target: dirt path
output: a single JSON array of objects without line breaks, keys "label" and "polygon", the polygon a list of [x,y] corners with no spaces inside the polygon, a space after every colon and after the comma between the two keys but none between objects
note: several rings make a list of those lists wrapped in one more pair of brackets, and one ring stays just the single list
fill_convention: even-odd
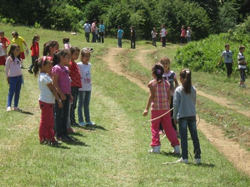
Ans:
[{"label": "dirt path", "polygon": [[[250,177],[250,160],[246,158],[250,158],[250,153],[243,149],[236,143],[232,140],[228,139],[224,137],[223,132],[219,127],[211,125],[203,120],[201,118],[198,128],[217,149],[223,154],[224,154],[227,159],[234,164],[235,167],[244,172]],[[141,82],[139,79],[128,74],[128,72],[124,71],[122,67],[117,64],[121,62],[116,62],[116,56],[120,53],[124,52],[127,49],[114,48],[110,48],[108,53],[103,59],[108,63],[109,68],[117,74],[125,77],[132,82],[136,84],[143,89],[148,92],[147,84]],[[197,91],[198,94],[207,98],[223,106],[233,109],[242,114],[249,117],[250,114],[242,111],[239,111],[237,107],[232,106],[231,103],[224,98],[215,97],[200,91]],[[149,68],[143,63],[146,58],[146,54],[155,51],[153,50],[140,50],[139,55],[135,58],[142,64],[144,64],[144,67]]]}]

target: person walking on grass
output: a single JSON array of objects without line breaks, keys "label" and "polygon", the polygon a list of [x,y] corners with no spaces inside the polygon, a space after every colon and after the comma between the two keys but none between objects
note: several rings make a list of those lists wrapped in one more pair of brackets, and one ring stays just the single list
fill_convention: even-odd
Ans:
[{"label": "person walking on grass", "polygon": [[160,32],[162,44],[162,47],[166,47],[166,38],[167,32],[165,28],[165,25],[162,25],[161,28],[161,32]]},{"label": "person walking on grass", "polygon": [[39,99],[39,104],[41,111],[41,116],[39,130],[39,136],[40,144],[55,145],[59,145],[60,143],[55,138],[55,134],[53,129],[54,127],[54,115],[53,108],[54,110],[55,98],[57,101],[59,109],[63,107],[62,102],[53,84],[52,83],[52,79],[49,75],[50,71],[51,73],[52,63],[48,57],[44,56],[43,57],[36,60],[34,64],[34,73],[35,77],[38,73],[38,83],[40,92]]},{"label": "person walking on grass", "polygon": [[122,27],[118,26],[117,36],[118,42],[118,47],[121,48],[122,48],[122,38],[124,34],[124,31],[120,28]]},{"label": "person walking on grass", "polygon": [[102,43],[104,43],[105,27],[102,21],[100,21],[99,29],[100,41]]},{"label": "person walking on grass", "polygon": [[27,45],[24,39],[20,36],[19,35],[16,31],[13,31],[12,34],[13,38],[11,42],[11,44],[15,44],[19,45],[20,49],[20,58],[22,59],[21,64],[21,68],[24,68],[23,63],[24,58],[25,60],[25,55],[23,45],[25,45],[26,49],[27,52],[28,50]]},{"label": "person walking on grass", "polygon": [[90,35],[91,29],[91,25],[90,25],[88,20],[86,20],[85,25],[84,23],[83,27],[85,31],[85,37],[87,42],[89,42]]},{"label": "person walking on grass", "polygon": [[4,47],[7,52],[7,49],[10,44],[10,40],[6,37],[5,38],[4,31],[0,30],[0,40],[1,40]]},{"label": "person walking on grass", "polygon": [[16,44],[11,44],[10,50],[9,51],[8,56],[6,60],[5,70],[7,81],[9,85],[9,89],[7,101],[7,111],[11,111],[12,110],[11,105],[13,97],[14,95],[14,110],[17,111],[19,110],[18,105],[20,97],[21,83],[22,85],[23,80],[21,68],[21,63],[22,59],[20,57],[20,47]]},{"label": "person walking on grass", "polygon": [[96,25],[96,21],[94,18],[92,25],[91,26],[92,40],[92,41],[90,42],[95,43],[97,38],[96,37],[96,28],[97,30]]},{"label": "person walking on grass", "polygon": [[[91,97],[92,84],[91,75],[91,63],[89,62],[91,54],[91,49],[87,48],[83,48],[81,51],[81,62],[78,62],[77,64],[80,72],[81,78],[81,82],[82,86],[83,87],[79,88],[79,93],[78,112],[78,117],[79,125],[82,126],[90,125],[95,125],[95,123],[90,120],[90,116],[89,105]],[[82,108],[84,108],[84,110],[85,122],[83,118]]]},{"label": "person walking on grass", "polygon": [[245,56],[243,54],[245,51],[245,46],[241,45],[239,47],[239,51],[237,59],[238,59],[238,66],[240,73],[241,80],[240,81],[239,86],[245,88],[246,88],[245,81],[246,77],[246,73],[245,72],[247,68],[247,62],[245,60]]},{"label": "person walking on grass", "polygon": [[197,163],[201,163],[201,152],[199,140],[197,132],[196,117],[196,90],[193,85],[192,87],[191,76],[191,71],[188,69],[183,69],[180,73],[180,81],[182,85],[177,87],[174,93],[173,106],[174,108],[173,117],[176,125],[177,124],[179,123],[179,130],[181,138],[181,147],[182,151],[181,155],[182,157],[177,161],[179,162],[188,163],[188,151],[187,132],[187,128],[189,128],[193,143],[194,151],[195,156],[194,156],[196,164]]},{"label": "person walking on grass", "polygon": [[68,66],[71,58],[69,50],[64,49],[57,52],[54,55],[53,61],[52,76],[53,84],[55,87],[63,105],[61,109],[58,101],[55,102],[55,129],[57,140],[66,141],[73,141],[73,140],[68,134],[67,127],[69,108],[69,103],[73,101],[73,98],[71,94],[71,90]]},{"label": "person walking on grass", "polygon": [[224,62],[226,66],[227,70],[227,77],[230,77],[232,73],[233,58],[233,54],[230,50],[230,46],[229,44],[225,44],[225,50],[222,52],[219,63],[218,62],[218,66],[220,65],[223,58],[224,56]]},{"label": "person walking on grass", "polygon": [[29,68],[28,71],[30,74],[33,74],[33,71],[32,70],[35,62],[39,57],[39,43],[38,43],[40,39],[41,38],[37,35],[36,34],[33,38],[32,43],[30,49],[32,51],[31,56],[32,63]]},{"label": "person walking on grass", "polygon": [[157,47],[156,43],[158,32],[157,34],[156,30],[154,26],[152,32],[151,30],[152,40],[152,45],[156,47]]},{"label": "person walking on grass", "polygon": [[136,45],[135,41],[136,39],[136,33],[134,27],[135,26],[131,26],[131,49],[135,49]]},{"label": "person walking on grass", "polygon": [[[170,113],[169,111],[170,109],[171,96],[170,91],[170,85],[163,77],[164,70],[163,66],[159,63],[156,63],[152,69],[152,72],[153,80],[150,81],[148,85],[150,92],[147,104],[145,109],[143,113],[143,117],[144,116],[148,115],[148,111],[151,104],[151,128],[152,136],[150,153],[160,153],[161,143],[160,144],[159,131],[159,125],[161,121],[162,126],[165,131],[167,137],[171,143],[171,146],[174,147],[173,153],[176,154],[180,154],[179,145],[179,141],[177,137],[176,133],[173,127],[172,128]],[[161,117],[159,119],[159,116],[163,116]],[[169,112],[166,114],[164,113]]]}]

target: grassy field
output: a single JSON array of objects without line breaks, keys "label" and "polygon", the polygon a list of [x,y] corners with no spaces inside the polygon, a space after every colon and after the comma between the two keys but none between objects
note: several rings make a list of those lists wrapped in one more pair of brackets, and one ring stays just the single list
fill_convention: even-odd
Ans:
[{"label": "grassy field", "polygon": [[[214,148],[203,134],[199,133],[201,144],[203,165],[195,165],[190,157],[190,164],[180,164],[163,165],[162,163],[175,161],[179,158],[171,154],[172,148],[167,140],[162,141],[162,154],[156,155],[148,154],[150,139],[150,124],[141,125],[150,118],[141,117],[147,101],[148,93],[124,77],[117,75],[109,69],[102,57],[107,53],[109,47],[117,47],[116,39],[106,39],[104,44],[96,44],[86,43],[83,34],[73,35],[69,33],[23,27],[14,27],[0,23],[0,27],[4,29],[6,36],[11,40],[11,32],[16,29],[29,45],[34,34],[40,35],[40,50],[42,50],[42,44],[51,39],[56,39],[62,47],[62,37],[70,37],[71,45],[81,47],[93,47],[95,51],[91,57],[93,85],[92,98],[90,104],[91,119],[98,124],[95,128],[74,128],[78,132],[73,136],[78,141],[74,143],[64,143],[59,147],[40,146],[38,136],[38,129],[40,117],[40,112],[38,104],[38,98],[39,92],[36,78],[28,73],[26,68],[23,71],[25,83],[21,91],[21,97],[19,107],[25,112],[6,112],[6,104],[8,89],[3,66],[0,67],[0,106],[0,155],[0,186],[91,186],[193,186],[201,187],[214,186],[234,186],[245,187],[250,186],[250,181],[249,177],[235,169],[232,163],[228,161]],[[234,81],[217,81],[225,79],[223,74],[215,78],[213,74],[195,73],[195,83],[199,89],[212,94],[222,96],[229,91],[232,95],[231,100],[240,104],[237,97],[241,96],[243,91],[236,86],[234,91],[230,88],[235,84]],[[125,54],[117,57],[117,59],[123,59],[125,68],[147,82],[150,80],[150,72],[135,61],[137,50],[129,51]],[[178,46],[172,45],[165,49],[153,47],[142,40],[137,46],[141,49],[156,49],[155,53],[149,55],[145,63],[152,64],[161,56],[166,55],[173,59],[175,50]],[[203,108],[213,110],[219,108],[218,113],[225,112],[225,116],[231,115],[232,119],[239,125],[247,127],[247,123],[243,124],[250,118],[240,118],[223,107],[199,97],[199,111]],[[203,112],[201,116],[209,120],[213,119],[214,114]],[[24,63],[25,68],[32,62],[28,56]],[[129,48],[129,43],[124,40],[123,48]],[[244,97],[249,102],[249,88]],[[189,139],[189,149],[192,154],[192,143]],[[245,110],[249,110],[249,106],[244,104]],[[177,73],[180,69],[174,69]]]}]

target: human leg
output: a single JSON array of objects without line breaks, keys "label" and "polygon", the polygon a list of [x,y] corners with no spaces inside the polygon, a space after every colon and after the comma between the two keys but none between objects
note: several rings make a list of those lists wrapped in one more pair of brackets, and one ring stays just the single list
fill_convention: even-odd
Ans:
[{"label": "human leg", "polygon": [[179,121],[179,129],[181,138],[181,142],[182,156],[183,159],[188,159],[188,150],[187,135],[187,119],[185,118],[180,118]]},{"label": "human leg", "polygon": [[78,119],[79,123],[84,122],[83,119],[82,109],[84,105],[85,91],[79,91],[79,95],[78,108]]},{"label": "human leg", "polygon": [[22,82],[22,76],[18,76],[17,79],[16,87],[15,88],[14,103],[14,108],[17,108],[18,106],[20,95],[21,86]]},{"label": "human leg", "polygon": [[71,124],[72,124],[76,123],[75,118],[75,111],[77,103],[78,98],[79,88],[77,87],[71,87],[71,93],[73,97],[73,102],[70,109],[70,120]]},{"label": "human leg", "polygon": [[[151,145],[152,147],[154,146],[158,146],[162,144],[160,144],[159,129],[159,124],[161,119],[159,118],[160,119],[153,120],[151,123],[151,131],[152,135],[151,140]],[[160,111],[155,110],[152,110],[151,113],[151,119],[154,119],[160,116],[162,114],[158,112]]]},{"label": "human leg", "polygon": [[232,63],[225,63],[227,70],[227,76],[230,77],[232,73]]},{"label": "human leg", "polygon": [[83,103],[84,103],[84,110],[85,120],[87,123],[90,122],[90,118],[89,105],[91,97],[91,91],[85,91],[85,95]]},{"label": "human leg", "polygon": [[18,81],[17,77],[9,77],[9,89],[7,101],[7,107],[11,107],[12,100],[16,89],[16,85]]}]

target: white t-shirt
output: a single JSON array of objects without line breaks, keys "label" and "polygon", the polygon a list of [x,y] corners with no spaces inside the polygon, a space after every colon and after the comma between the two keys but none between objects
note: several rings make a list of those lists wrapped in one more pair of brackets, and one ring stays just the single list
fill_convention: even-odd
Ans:
[{"label": "white t-shirt", "polygon": [[52,83],[52,79],[51,78],[48,74],[44,73],[40,73],[38,79],[39,88],[40,92],[41,92],[39,96],[39,100],[46,103],[55,103],[55,98],[53,94],[47,85],[50,83]]},{"label": "white t-shirt", "polygon": [[91,91],[92,87],[91,78],[91,63],[86,64],[88,65],[81,63],[83,62],[78,62],[77,64],[80,72],[81,78],[82,87],[78,89],[80,90],[78,91]]},{"label": "white t-shirt", "polygon": [[151,30],[153,31],[151,31],[152,38],[156,38],[156,31]]},{"label": "white t-shirt", "polygon": [[163,28],[161,30],[161,37],[166,37],[166,30],[167,29]]},{"label": "white t-shirt", "polygon": [[5,56],[4,47],[2,43],[0,43],[0,56]]},{"label": "white t-shirt", "polygon": [[83,27],[85,31],[86,32],[90,32],[91,28],[91,25],[89,23],[85,23]]}]

